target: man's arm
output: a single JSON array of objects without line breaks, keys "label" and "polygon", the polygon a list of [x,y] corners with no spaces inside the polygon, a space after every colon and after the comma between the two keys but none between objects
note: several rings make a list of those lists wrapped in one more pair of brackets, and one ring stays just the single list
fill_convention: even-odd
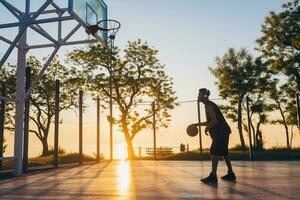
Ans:
[{"label": "man's arm", "polygon": [[[207,126],[207,122],[200,122],[200,126]],[[195,123],[194,125],[199,126],[199,123]]]}]

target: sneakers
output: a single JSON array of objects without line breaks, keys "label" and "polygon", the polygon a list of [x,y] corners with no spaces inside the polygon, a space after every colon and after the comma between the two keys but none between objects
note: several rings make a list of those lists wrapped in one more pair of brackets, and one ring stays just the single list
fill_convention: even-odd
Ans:
[{"label": "sneakers", "polygon": [[228,181],[232,181],[232,182],[236,181],[236,177],[234,172],[230,172],[228,171],[227,175],[226,175],[222,177],[220,177],[224,180]]},{"label": "sneakers", "polygon": [[211,172],[208,177],[200,180],[204,183],[218,183],[218,180],[216,176],[214,176]]}]

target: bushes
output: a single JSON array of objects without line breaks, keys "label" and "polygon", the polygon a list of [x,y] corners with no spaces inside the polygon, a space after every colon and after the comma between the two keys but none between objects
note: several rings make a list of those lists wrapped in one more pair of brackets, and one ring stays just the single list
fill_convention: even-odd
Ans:
[{"label": "bushes", "polygon": [[[52,146],[50,146],[48,152],[48,154],[46,155],[41,155],[41,157],[46,157],[52,155],[54,155],[54,147]],[[58,154],[61,155],[65,154],[66,153],[65,149],[62,148],[64,147],[59,146],[58,150]]]}]

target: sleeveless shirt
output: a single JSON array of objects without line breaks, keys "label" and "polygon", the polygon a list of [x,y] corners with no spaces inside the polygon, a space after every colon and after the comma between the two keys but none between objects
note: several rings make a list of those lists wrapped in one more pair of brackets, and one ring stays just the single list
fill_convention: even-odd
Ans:
[{"label": "sleeveless shirt", "polygon": [[[217,122],[215,126],[209,130],[210,134],[218,135],[221,134],[230,134],[231,132],[231,130],[222,113],[218,106],[213,102],[211,101],[207,101],[209,102],[205,105],[205,109],[206,111],[206,106],[212,106],[213,109],[215,113],[217,120]],[[207,112],[205,112],[206,114],[207,123],[209,124],[211,120]]]}]

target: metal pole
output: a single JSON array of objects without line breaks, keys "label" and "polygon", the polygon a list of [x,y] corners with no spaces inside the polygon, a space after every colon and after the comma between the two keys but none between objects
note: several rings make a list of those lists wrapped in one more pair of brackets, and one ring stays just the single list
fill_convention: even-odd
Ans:
[{"label": "metal pole", "polygon": [[[28,98],[25,102],[25,108],[24,125],[24,140],[23,157],[23,170],[27,170],[28,166],[28,150],[29,132],[29,121],[30,103],[30,98]],[[25,90],[26,92],[30,88],[31,82],[31,69],[30,67],[26,67],[26,75]]]},{"label": "metal pole", "polygon": [[59,145],[59,112],[60,106],[59,108],[60,96],[60,80],[56,80],[55,83],[55,124],[54,141],[54,167],[56,168],[58,167],[58,163]]},{"label": "metal pole", "polygon": [[[26,58],[26,54],[27,50],[25,48],[26,44],[27,28],[26,28],[23,34],[20,38],[19,43],[20,47],[18,50],[17,72],[16,91],[16,96],[15,127],[14,148],[14,170],[13,172],[14,176],[18,176],[22,175],[22,162],[23,164],[22,158],[23,142],[24,120],[24,110],[25,104],[24,100],[25,90],[24,84],[25,86],[25,72]],[[21,26],[20,25],[19,31],[21,32],[23,27]]]},{"label": "metal pole", "polygon": [[253,160],[253,155],[252,144],[251,133],[250,118],[249,103],[249,98],[248,96],[246,97],[247,111],[248,127],[249,143],[249,157],[252,162]]},{"label": "metal pole", "polygon": [[300,130],[300,111],[299,98],[299,94],[297,91],[296,95],[296,99],[297,113],[297,120],[298,124],[297,124],[299,132]]},{"label": "metal pole", "polygon": [[113,160],[113,115],[112,108],[113,110],[112,105],[112,78],[110,74],[109,86],[110,88],[110,160]]},{"label": "metal pole", "polygon": [[81,89],[79,92],[79,164],[82,164],[82,118],[83,104],[82,106],[83,102],[83,92]]},{"label": "metal pole", "polygon": [[[5,112],[5,102],[6,104],[5,100],[1,100],[0,115],[0,158],[4,157],[3,156],[3,152],[4,138],[4,128]],[[5,83],[2,82],[1,87],[1,94],[2,96],[6,96],[5,87]],[[0,160],[0,170],[2,170],[2,160]]]},{"label": "metal pole", "polygon": [[99,162],[100,158],[100,99],[98,96],[97,101],[97,162]]},{"label": "metal pole", "polygon": [[155,102],[153,102],[152,105],[153,121],[153,141],[154,147],[153,145],[154,151],[154,159],[156,159],[156,109],[155,111],[156,107]]},{"label": "metal pole", "polygon": [[26,14],[29,14],[30,10],[30,0],[26,0],[25,10]]},{"label": "metal pole", "polygon": [[203,154],[202,141],[202,131],[200,123],[201,123],[201,116],[200,107],[200,103],[201,102],[197,101],[197,105],[198,121],[199,127],[198,131],[199,135],[199,144],[200,156],[204,155]]},{"label": "metal pole", "polygon": [[113,45],[113,39],[111,42],[110,61],[109,59],[110,65],[110,70],[111,70],[109,74],[110,74],[109,81],[109,87],[110,103],[109,101],[110,107],[110,160],[113,160],[113,110],[112,103],[113,105],[112,98],[112,70],[113,72],[112,67],[112,61]]}]

